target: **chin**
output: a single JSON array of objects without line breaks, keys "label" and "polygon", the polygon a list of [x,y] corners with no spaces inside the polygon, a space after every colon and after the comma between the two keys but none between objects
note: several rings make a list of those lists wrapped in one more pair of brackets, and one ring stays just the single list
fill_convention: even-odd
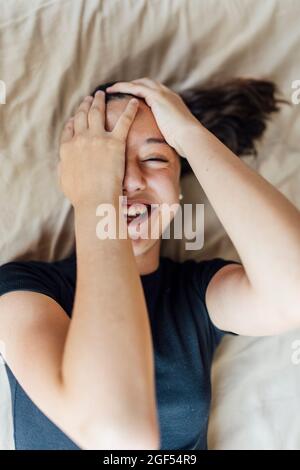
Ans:
[{"label": "chin", "polygon": [[156,244],[158,240],[146,239],[138,238],[140,239],[131,239],[134,255],[135,257],[140,256],[146,253]]}]

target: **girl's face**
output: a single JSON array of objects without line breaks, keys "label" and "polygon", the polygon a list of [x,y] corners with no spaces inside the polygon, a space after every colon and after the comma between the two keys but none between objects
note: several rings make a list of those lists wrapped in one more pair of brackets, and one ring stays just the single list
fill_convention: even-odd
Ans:
[{"label": "girl's face", "polygon": [[[160,242],[160,237],[162,233],[174,217],[176,211],[170,211],[171,216],[167,218],[168,208],[173,204],[178,204],[180,187],[180,158],[174,149],[166,143],[157,125],[151,109],[143,101],[139,99],[139,108],[134,121],[131,126],[127,139],[125,159],[125,170],[123,184],[123,193],[127,198],[127,204],[138,203],[158,205],[149,218],[149,213],[137,222],[128,216],[128,232],[132,242],[135,256],[143,255]],[[130,99],[124,96],[124,98],[108,101],[106,109],[106,129],[111,132]],[[151,229],[155,236],[151,236]],[[127,206],[130,215],[132,213]]]}]

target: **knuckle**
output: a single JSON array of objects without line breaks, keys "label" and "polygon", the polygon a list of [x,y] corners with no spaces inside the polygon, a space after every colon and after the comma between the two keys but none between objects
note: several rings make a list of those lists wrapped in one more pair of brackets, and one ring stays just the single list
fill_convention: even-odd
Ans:
[{"label": "knuckle", "polygon": [[129,121],[131,119],[132,113],[132,109],[133,105],[131,103],[129,107],[123,115],[122,120],[127,121]]},{"label": "knuckle", "polygon": [[116,146],[118,145],[118,141],[114,136],[110,136],[106,138],[106,145],[107,145],[111,148]]},{"label": "knuckle", "polygon": [[77,110],[76,114],[77,116],[86,115],[86,110],[82,108],[81,108]]},{"label": "knuckle", "polygon": [[80,146],[84,144],[86,140],[86,137],[84,131],[78,131],[75,137],[74,142],[75,145],[79,145]]},{"label": "knuckle", "polygon": [[114,133],[112,138],[109,138],[107,142],[108,148],[111,150],[118,152],[123,149],[124,144],[123,139],[121,139],[117,133]]},{"label": "knuckle", "polygon": [[94,105],[90,108],[90,112],[92,113],[99,112],[101,108],[100,107],[100,106],[96,104],[92,104]]},{"label": "knuckle", "polygon": [[102,139],[101,136],[93,135],[92,134],[89,138],[89,143],[90,141],[91,146],[97,146],[102,143]]},{"label": "knuckle", "polygon": [[130,115],[125,115],[122,120],[121,122],[121,126],[122,128],[127,127],[130,125],[133,119],[134,118]]},{"label": "knuckle", "polygon": [[164,88],[161,88],[159,92],[160,95],[164,97],[168,96],[169,94],[169,90]]}]

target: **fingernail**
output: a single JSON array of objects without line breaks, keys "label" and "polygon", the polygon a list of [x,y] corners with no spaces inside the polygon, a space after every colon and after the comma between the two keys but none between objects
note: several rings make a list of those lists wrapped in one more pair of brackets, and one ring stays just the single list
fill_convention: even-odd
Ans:
[{"label": "fingernail", "polygon": [[135,98],[131,99],[131,101],[132,104],[137,104],[138,102],[139,101]]},{"label": "fingernail", "polygon": [[97,95],[101,95],[105,93],[101,90],[98,90],[95,95],[96,96]]}]

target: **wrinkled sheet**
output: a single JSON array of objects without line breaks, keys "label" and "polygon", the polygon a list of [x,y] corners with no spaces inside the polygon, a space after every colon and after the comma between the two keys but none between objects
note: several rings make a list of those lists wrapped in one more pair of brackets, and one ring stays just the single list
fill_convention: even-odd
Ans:
[{"label": "wrinkled sheet", "polygon": [[[291,99],[291,83],[300,78],[300,30],[299,26],[300,2],[295,0],[31,0],[1,0],[0,25],[0,78],[7,86],[6,104],[0,105],[0,157],[1,161],[0,184],[0,264],[13,259],[29,259],[54,260],[68,255],[74,242],[73,215],[70,205],[59,190],[55,170],[58,157],[58,141],[63,124],[83,97],[101,83],[112,80],[129,80],[144,76],[155,78],[178,91],[208,83],[213,79],[223,80],[233,76],[247,76],[272,79],[277,82],[285,97]],[[300,330],[271,338],[225,337],[217,353],[213,370],[213,400],[209,432],[209,447],[216,449],[300,449],[300,403],[297,396],[300,390],[300,365],[294,365],[291,360],[293,341],[300,339]],[[272,121],[259,148],[258,159],[245,159],[300,208],[300,106],[285,107]],[[236,258],[235,251],[194,177],[189,176],[182,183],[185,202],[205,202],[205,247],[198,252],[184,251],[184,241],[167,241],[163,247],[164,254],[179,260],[193,257],[200,259],[216,256]],[[0,365],[0,448],[13,448],[10,402],[6,374]]]}]

